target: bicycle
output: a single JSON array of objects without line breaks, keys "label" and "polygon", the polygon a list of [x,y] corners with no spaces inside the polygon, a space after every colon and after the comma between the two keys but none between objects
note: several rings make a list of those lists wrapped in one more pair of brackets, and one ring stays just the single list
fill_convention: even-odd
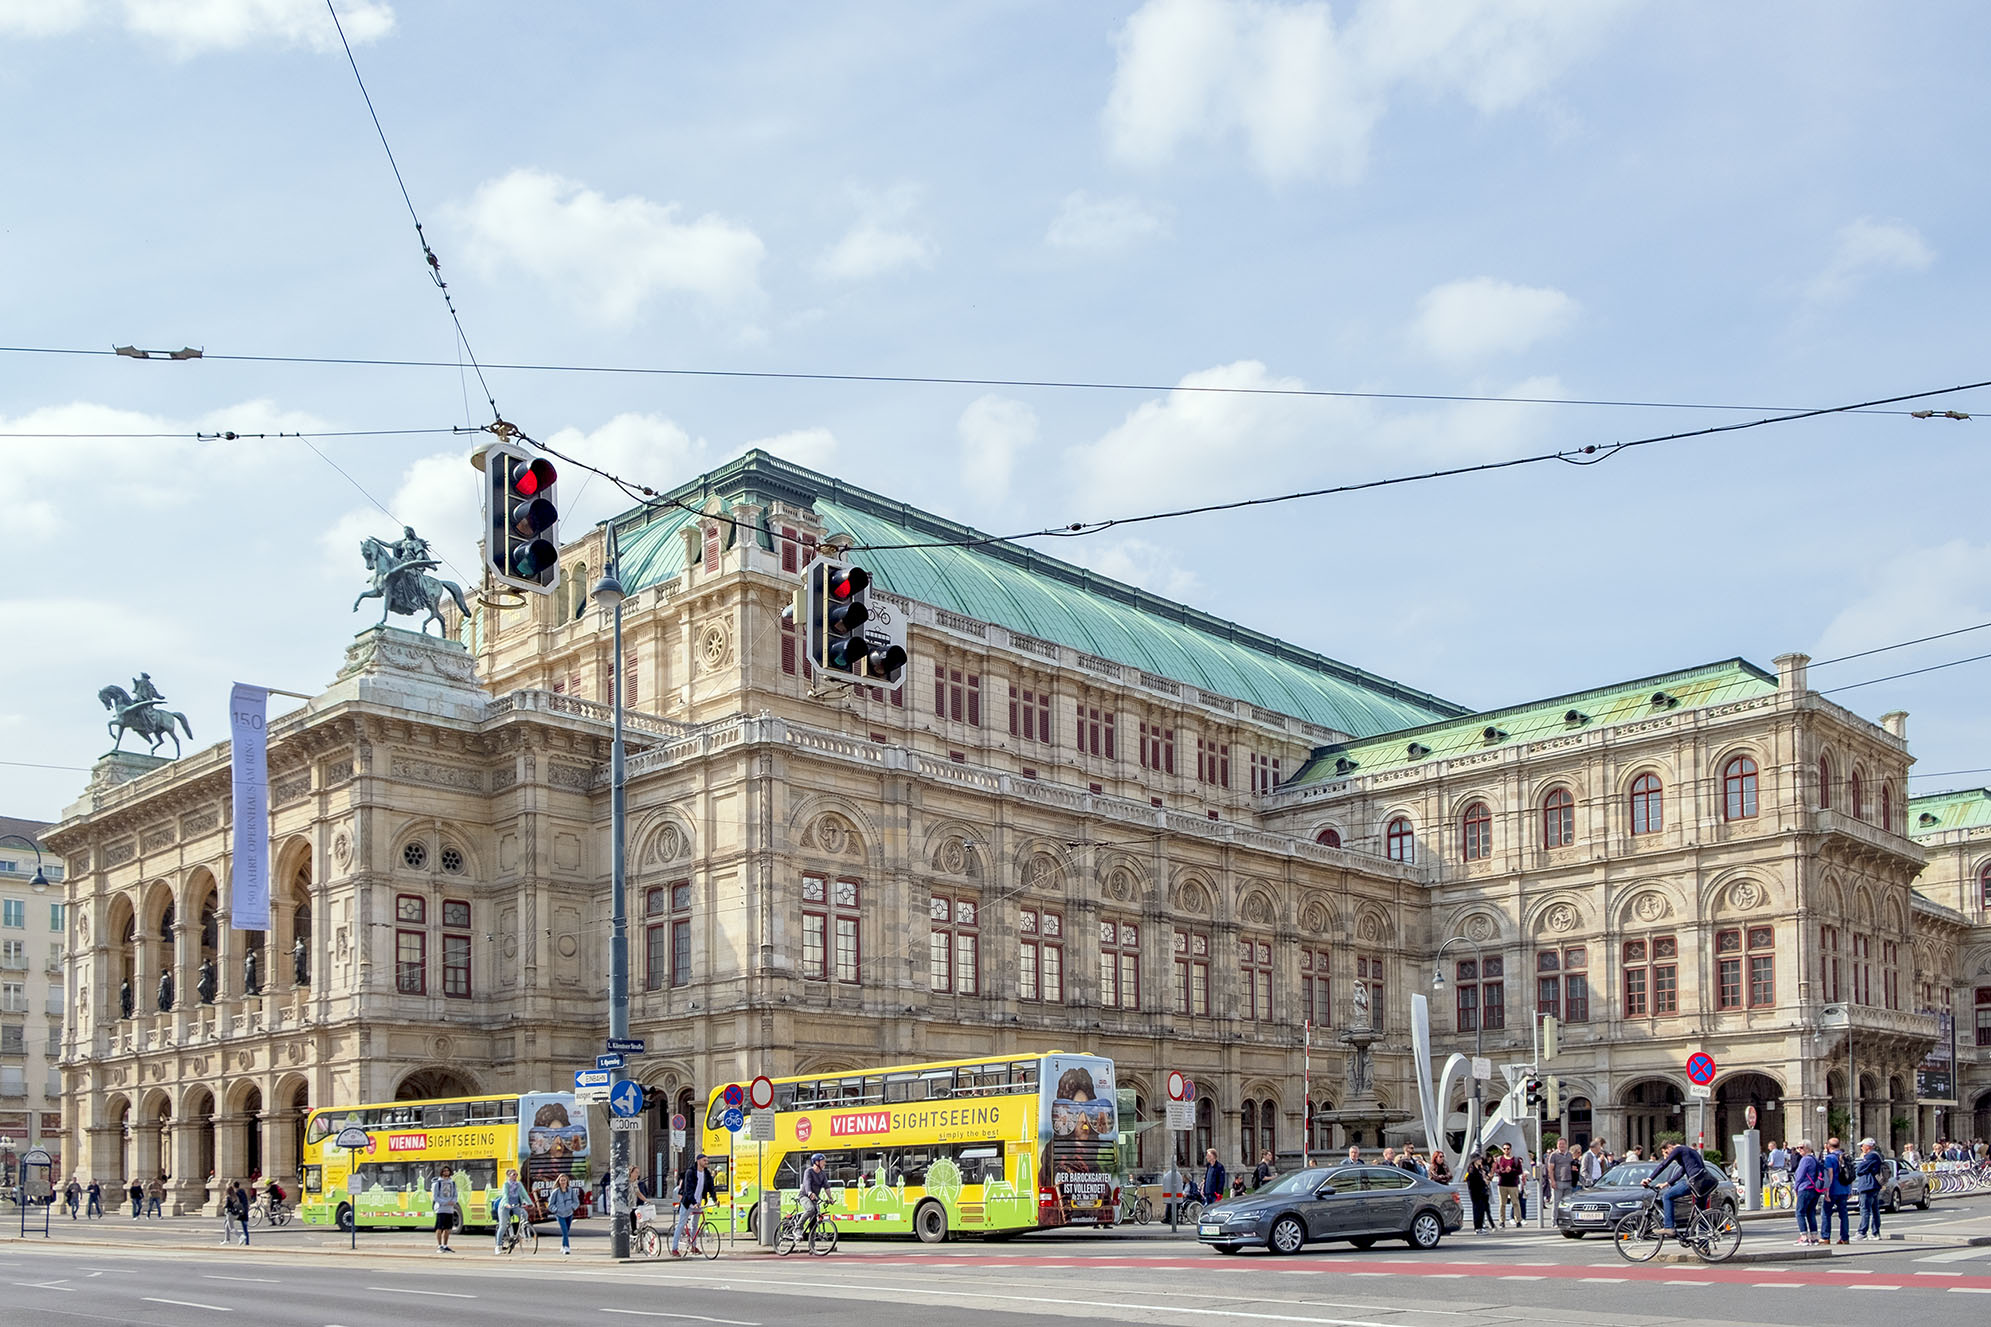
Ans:
[{"label": "bicycle", "polygon": [[498,1252],[507,1256],[523,1245],[530,1253],[537,1254],[539,1239],[536,1227],[519,1212],[510,1212],[508,1224],[498,1242]]},{"label": "bicycle", "polygon": [[292,1220],[293,1208],[280,1203],[272,1203],[266,1200],[253,1206],[251,1210],[251,1219],[253,1225],[278,1227],[286,1225]]},{"label": "bicycle", "polygon": [[[1696,1198],[1683,1228],[1677,1230],[1674,1237],[1680,1245],[1706,1263],[1723,1262],[1735,1253],[1741,1241],[1740,1224],[1725,1206],[1717,1212],[1711,1212]],[[1665,1241],[1663,1214],[1660,1209],[1660,1195],[1655,1192],[1646,1196],[1640,1209],[1621,1218],[1614,1229],[1614,1248],[1627,1262],[1642,1263],[1655,1257]]]},{"label": "bicycle", "polygon": [[[718,1223],[710,1214],[702,1214],[696,1221],[688,1223],[681,1256],[701,1255],[708,1260],[717,1260],[723,1247],[723,1238]],[[637,1231],[637,1249],[642,1256],[654,1258],[663,1256],[667,1252],[669,1239],[667,1234],[648,1222],[644,1222]]]},{"label": "bicycle", "polygon": [[778,1253],[784,1256],[803,1246],[811,1256],[826,1256],[835,1250],[838,1238],[837,1226],[827,1211],[834,1201],[825,1195],[814,1217],[807,1215],[800,1209],[784,1217],[777,1233],[776,1246]]},{"label": "bicycle", "polygon": [[1152,1205],[1146,1195],[1136,1194],[1127,1208],[1126,1219],[1130,1223],[1139,1225],[1151,1222],[1153,1218]]}]

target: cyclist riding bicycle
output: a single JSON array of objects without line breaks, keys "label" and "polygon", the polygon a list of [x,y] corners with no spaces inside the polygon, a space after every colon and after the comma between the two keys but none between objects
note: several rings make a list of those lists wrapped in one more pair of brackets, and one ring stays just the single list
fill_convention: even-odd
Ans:
[{"label": "cyclist riding bicycle", "polygon": [[282,1207],[286,1197],[285,1191],[273,1178],[268,1184],[265,1191],[265,1196],[270,1214],[274,1217]]},{"label": "cyclist riding bicycle", "polygon": [[1707,1164],[1699,1151],[1682,1143],[1669,1144],[1659,1167],[1641,1184],[1645,1187],[1653,1187],[1677,1167],[1679,1178],[1659,1194],[1664,1219],[1663,1236],[1677,1236],[1674,1203],[1676,1198],[1691,1195],[1697,1204],[1716,1189],[1718,1180],[1712,1167]]},{"label": "cyclist riding bicycle", "polygon": [[820,1217],[823,1196],[829,1184],[825,1154],[818,1153],[813,1155],[801,1178],[798,1195],[804,1218],[805,1228],[812,1227]]},{"label": "cyclist riding bicycle", "polygon": [[709,1169],[707,1157],[700,1152],[693,1168],[686,1170],[678,1186],[679,1207],[670,1242],[670,1256],[680,1257],[679,1241],[689,1229],[691,1242],[695,1246],[699,1238],[703,1204],[717,1196],[715,1178]]}]

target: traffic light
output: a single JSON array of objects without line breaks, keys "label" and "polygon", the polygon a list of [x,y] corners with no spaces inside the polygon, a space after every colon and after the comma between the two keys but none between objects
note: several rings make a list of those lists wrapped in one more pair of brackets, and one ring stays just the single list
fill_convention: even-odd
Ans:
[{"label": "traffic light", "polygon": [[491,443],[473,460],[485,473],[483,503],[486,571],[500,584],[520,590],[552,595],[558,584],[558,538],[557,473],[551,462],[510,444]]},{"label": "traffic light", "polygon": [[1556,1057],[1559,1049],[1559,1023],[1554,1015],[1544,1014],[1541,1018],[1541,1036],[1542,1058],[1545,1062]]},{"label": "traffic light", "polygon": [[799,620],[809,661],[818,671],[898,687],[908,660],[901,621],[894,630],[890,614],[875,613],[869,603],[870,574],[863,568],[820,556],[804,568],[795,606],[785,616]]},{"label": "traffic light", "polygon": [[1538,1112],[1542,1104],[1543,1096],[1543,1081],[1538,1077],[1531,1075],[1525,1080],[1524,1095],[1524,1104],[1532,1112]]},{"label": "traffic light", "polygon": [[1560,1085],[1557,1076],[1549,1076],[1546,1080],[1544,1111],[1545,1117],[1551,1119],[1560,1118]]}]

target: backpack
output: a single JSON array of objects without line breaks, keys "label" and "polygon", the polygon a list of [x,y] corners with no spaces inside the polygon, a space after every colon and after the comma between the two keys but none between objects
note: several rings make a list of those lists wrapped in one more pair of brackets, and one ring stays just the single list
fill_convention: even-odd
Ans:
[{"label": "backpack", "polygon": [[1850,1188],[1853,1180],[1852,1169],[1844,1152],[1836,1154],[1835,1163],[1835,1176],[1834,1183],[1842,1187]]}]

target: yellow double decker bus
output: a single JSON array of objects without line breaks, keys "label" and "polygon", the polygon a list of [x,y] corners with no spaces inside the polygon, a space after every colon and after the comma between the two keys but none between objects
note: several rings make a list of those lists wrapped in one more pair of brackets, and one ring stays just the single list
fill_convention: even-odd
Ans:
[{"label": "yellow double decker bus", "polygon": [[802,1170],[819,1151],[826,1159],[835,1201],[827,1210],[843,1233],[911,1234],[935,1244],[956,1233],[1004,1233],[1063,1226],[1111,1226],[1117,1218],[1118,1192],[1113,1178],[1117,1124],[1113,1063],[1102,1057],[1054,1052],[903,1065],[774,1079],[775,1139],[761,1144],[727,1129],[727,1088],[715,1088],[708,1102],[702,1137],[705,1154],[718,1160],[729,1205],[750,1210],[765,1188],[781,1192],[784,1211],[794,1207]]},{"label": "yellow double decker bus", "polygon": [[[492,1200],[508,1168],[516,1167],[534,1193],[544,1192],[559,1173],[567,1173],[584,1192],[588,1185],[589,1139],[585,1116],[571,1093],[530,1093],[411,1101],[318,1109],[307,1116],[299,1214],[308,1223],[389,1227],[430,1227],[435,1219],[430,1187],[445,1163],[452,1168],[464,1225],[492,1224]],[[349,1126],[366,1130],[369,1145],[363,1150],[338,1148],[336,1137]]]}]

